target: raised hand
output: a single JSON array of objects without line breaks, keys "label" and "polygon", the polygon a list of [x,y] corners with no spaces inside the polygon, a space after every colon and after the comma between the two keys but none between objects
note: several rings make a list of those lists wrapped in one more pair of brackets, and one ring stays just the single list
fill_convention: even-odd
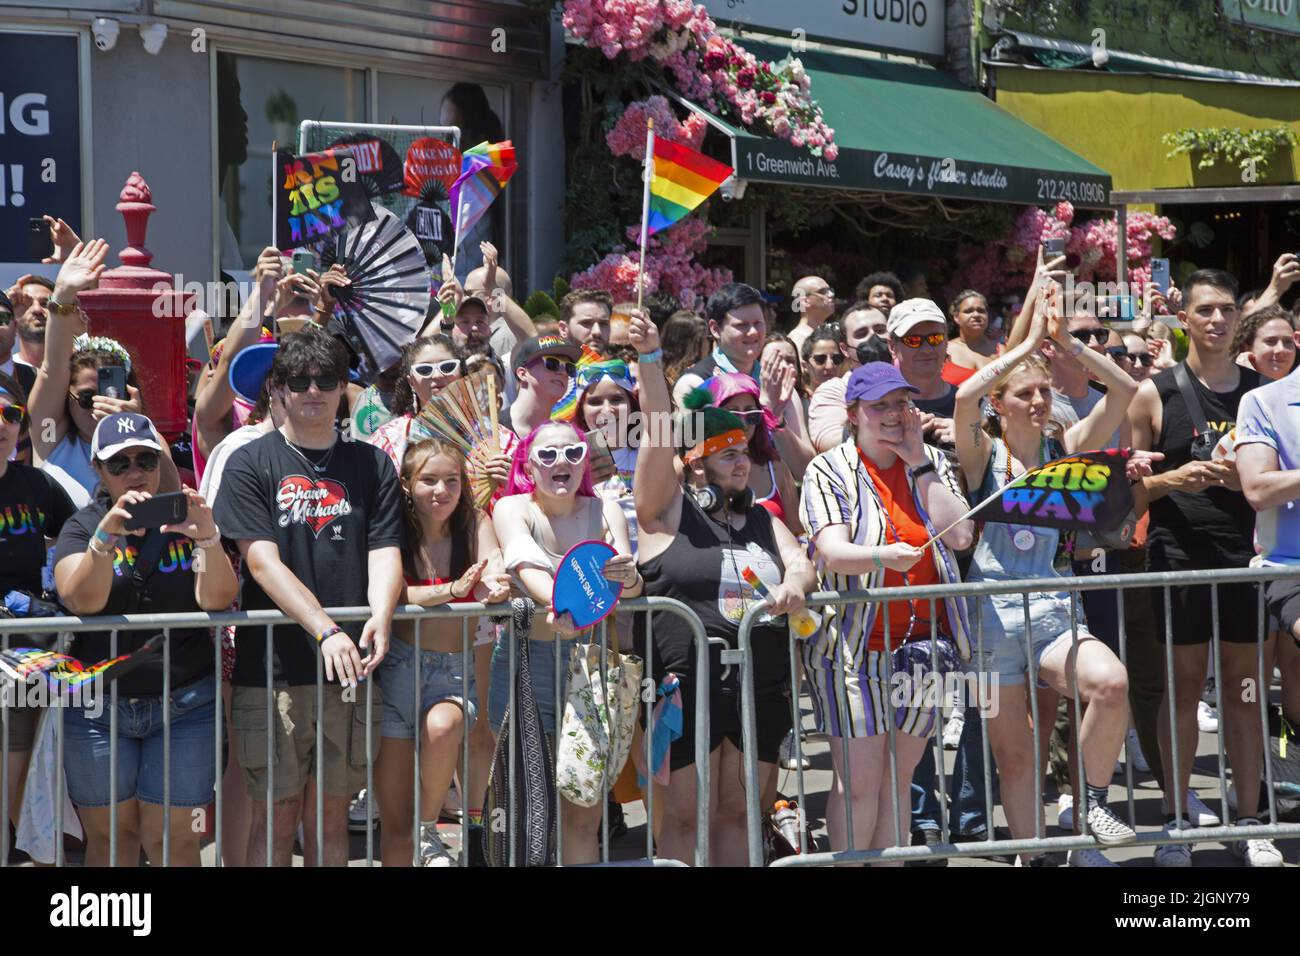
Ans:
[{"label": "raised hand", "polygon": [[42,264],[59,264],[66,260],[70,255],[73,249],[82,241],[67,223],[60,218],[55,218],[45,214],[42,219],[50,225],[51,237],[54,247],[53,255],[42,259]]}]

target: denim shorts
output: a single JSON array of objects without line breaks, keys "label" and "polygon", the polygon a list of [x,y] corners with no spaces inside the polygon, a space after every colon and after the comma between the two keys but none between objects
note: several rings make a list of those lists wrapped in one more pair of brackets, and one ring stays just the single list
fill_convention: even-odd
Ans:
[{"label": "denim shorts", "polygon": [[[981,670],[997,676],[998,684],[1011,685],[1023,683],[1030,670],[1030,654],[1032,648],[1033,672],[1037,673],[1045,654],[1071,639],[1071,601],[1068,594],[1062,592],[1053,594],[1034,594],[1029,601],[1029,620],[1030,648],[1026,647],[1025,633],[1026,627],[1024,598],[1019,595],[987,595],[979,599],[982,603],[979,613],[982,630],[983,655],[981,659],[977,641],[972,641],[976,659],[973,663]],[[1080,640],[1093,639],[1087,628],[1081,601],[1074,610]],[[975,609],[971,606],[971,620],[975,621]],[[1038,687],[1048,687],[1039,677]]]},{"label": "denim shorts", "polygon": [[[386,655],[376,671],[376,677],[383,694],[381,733],[383,737],[413,739],[417,720],[413,712],[417,671],[414,646],[399,639],[392,639]],[[447,701],[460,705],[465,712],[468,725],[472,727],[477,710],[476,688],[472,652],[468,669],[462,652],[440,652],[421,649],[419,675],[420,716],[424,715],[436,704]],[[468,681],[468,702],[463,699],[466,670]]]},{"label": "denim shorts", "polygon": [[[205,807],[213,798],[215,779],[216,678],[208,676],[172,692],[170,711],[170,801],[173,808]],[[164,805],[164,753],[163,697],[131,698],[119,695],[117,710],[117,801],[133,799],[149,804]],[[110,807],[110,742],[111,698],[104,696],[102,713],[96,718],[84,710],[69,707],[64,714],[64,765],[70,799],[80,808]]]},{"label": "denim shorts", "polygon": [[[537,641],[529,640],[529,657],[534,693],[541,717],[541,727],[551,737],[558,736],[555,683],[556,675],[556,640]],[[496,733],[500,727],[510,700],[509,628],[498,637],[494,646],[491,662],[488,713],[492,731]],[[563,703],[567,689],[566,683],[571,650],[577,638],[559,641],[560,675],[561,679],[559,715],[563,715]]]}]

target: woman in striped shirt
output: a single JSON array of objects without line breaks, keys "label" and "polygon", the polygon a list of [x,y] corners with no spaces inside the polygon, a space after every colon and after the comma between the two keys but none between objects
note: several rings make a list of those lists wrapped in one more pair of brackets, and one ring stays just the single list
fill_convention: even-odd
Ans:
[{"label": "woman in striped shirt", "polygon": [[[803,657],[819,729],[843,740],[831,743],[834,781],[826,817],[833,848],[881,848],[899,843],[910,830],[910,782],[936,721],[936,707],[921,690],[905,644],[929,661],[933,625],[936,653],[953,668],[970,655],[964,606],[957,600],[903,600],[828,608],[824,629],[804,646]],[[801,516],[820,560],[822,589],[837,590],[958,583],[959,577],[952,551],[971,547],[973,522],[959,520],[968,508],[952,469],[940,450],[923,444],[920,413],[912,403],[913,388],[891,363],[870,363],[854,371],[846,387],[847,413],[855,437],[815,457],[804,476]],[[924,547],[938,528],[948,528],[931,553]],[[890,737],[895,738],[897,778],[891,774]],[[852,799],[852,839],[847,836],[846,803]]]}]

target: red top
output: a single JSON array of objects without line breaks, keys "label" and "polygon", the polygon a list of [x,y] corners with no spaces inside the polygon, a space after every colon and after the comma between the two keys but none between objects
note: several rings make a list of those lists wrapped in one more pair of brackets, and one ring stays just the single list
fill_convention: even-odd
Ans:
[{"label": "red top", "polygon": [[974,375],[977,369],[968,368],[956,365],[950,360],[946,360],[941,372],[941,376],[944,381],[954,386],[959,386],[967,379]]},{"label": "red top", "polygon": [[[863,454],[862,460],[884,507],[887,545],[900,541],[919,548],[929,540],[929,533],[917,513],[909,485],[905,462],[900,458],[888,469],[881,470]],[[917,601],[897,600],[888,602],[890,633],[889,650],[897,648],[906,636],[910,639],[930,639],[930,602],[926,599]],[[942,583],[934,561],[928,551],[907,574],[907,586],[914,587]],[[882,607],[878,611],[868,643],[868,651],[885,651],[885,613]],[[883,587],[903,587],[905,582],[903,573],[886,568]],[[943,604],[936,600],[936,610],[940,614],[942,627]],[[913,614],[917,617],[908,635],[908,626]]]}]

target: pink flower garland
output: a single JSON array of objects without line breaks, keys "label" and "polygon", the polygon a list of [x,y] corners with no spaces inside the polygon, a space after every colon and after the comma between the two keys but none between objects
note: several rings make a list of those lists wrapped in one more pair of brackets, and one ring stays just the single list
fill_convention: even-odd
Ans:
[{"label": "pink flower garland", "polygon": [[[662,233],[651,237],[647,246],[645,270],[645,295],[663,291],[674,296],[683,307],[690,307],[697,298],[707,297],[719,287],[733,280],[732,272],[725,269],[706,269],[694,261],[694,257],[704,251],[711,228],[702,218],[688,217]],[[635,300],[639,250],[620,246],[599,262],[570,278],[572,289],[604,289],[617,300]],[[630,227],[627,234],[634,244],[639,238],[639,227]]]},{"label": "pink flower garland", "polygon": [[700,149],[707,127],[707,121],[697,113],[692,113],[683,121],[678,121],[665,97],[656,95],[644,100],[631,103],[606,137],[606,143],[614,156],[629,156],[641,163],[645,157],[647,119],[654,119],[656,136],[668,139],[696,150]]},{"label": "pink flower garland", "polygon": [[663,66],[672,76],[679,92],[715,112],[721,107],[747,128],[757,127],[831,162],[839,156],[832,129],[824,121],[822,111],[810,95],[811,83],[800,61],[791,55],[778,63],[763,62],[721,34],[703,7],[687,0],[565,0],[562,23],[570,33],[611,60],[625,54],[633,62],[649,58]]}]

